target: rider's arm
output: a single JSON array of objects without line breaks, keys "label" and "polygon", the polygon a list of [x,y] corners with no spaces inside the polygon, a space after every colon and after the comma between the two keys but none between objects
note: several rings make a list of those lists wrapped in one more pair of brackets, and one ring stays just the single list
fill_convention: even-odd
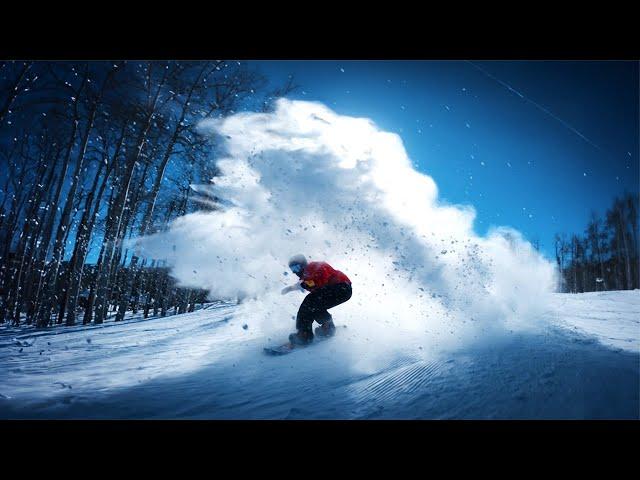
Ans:
[{"label": "rider's arm", "polygon": [[295,290],[299,289],[302,290],[303,288],[300,282],[295,284],[284,288],[281,292],[283,295]]}]

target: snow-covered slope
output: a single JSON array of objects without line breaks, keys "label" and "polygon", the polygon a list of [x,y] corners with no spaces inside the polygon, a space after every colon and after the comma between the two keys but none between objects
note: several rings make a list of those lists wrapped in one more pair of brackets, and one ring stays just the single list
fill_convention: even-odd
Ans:
[{"label": "snow-covered slope", "polygon": [[555,294],[552,303],[553,311],[558,313],[557,318],[569,327],[594,336],[603,344],[637,353],[640,353],[640,290],[632,291],[593,292],[574,295],[566,294]]},{"label": "snow-covered slope", "polygon": [[190,314],[145,320],[133,319],[117,324],[110,322],[102,326],[53,328],[48,331],[0,329],[0,418],[456,418],[639,418],[640,340],[640,291],[555,295],[546,314],[534,328],[508,330],[502,334],[437,350],[420,340],[408,341],[398,350],[362,355],[361,343],[367,341],[365,333],[341,325],[336,338],[284,357],[263,356],[262,347],[282,340],[290,326],[288,321],[268,339],[235,316],[239,308],[230,304],[216,304]]}]

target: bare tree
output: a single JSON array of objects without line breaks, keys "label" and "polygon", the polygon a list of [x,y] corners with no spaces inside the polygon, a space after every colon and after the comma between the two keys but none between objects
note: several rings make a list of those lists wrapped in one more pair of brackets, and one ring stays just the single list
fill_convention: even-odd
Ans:
[{"label": "bare tree", "polygon": [[7,86],[6,91],[9,92],[0,109],[0,124],[2,124],[16,99],[20,93],[24,81],[28,71],[31,67],[33,62],[23,62],[17,75],[11,85]]},{"label": "bare tree", "polygon": [[211,158],[217,142],[199,135],[195,127],[201,118],[223,116],[252,105],[270,108],[276,97],[294,90],[293,80],[267,93],[266,79],[242,63],[221,61],[205,62],[5,62],[4,95],[0,94],[0,132],[7,148],[0,150],[0,171],[7,174],[0,183],[0,322],[10,318],[17,326],[26,315],[26,322],[45,327],[63,322],[74,326],[79,306],[84,310],[83,324],[104,322],[109,312],[116,312],[115,320],[123,320],[126,310],[142,308],[145,316],[188,312],[205,299],[206,291],[178,287],[164,259],[146,259],[129,246],[128,240],[165,228],[172,219],[199,208],[219,209],[220,198],[207,198],[207,205],[194,201],[194,184],[205,183],[220,173]]}]

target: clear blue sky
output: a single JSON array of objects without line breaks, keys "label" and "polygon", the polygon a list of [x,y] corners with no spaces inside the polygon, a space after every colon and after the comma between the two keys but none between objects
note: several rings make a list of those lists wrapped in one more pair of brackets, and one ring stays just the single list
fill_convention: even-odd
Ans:
[{"label": "clear blue sky", "polygon": [[476,231],[483,235],[491,225],[508,225],[521,231],[530,239],[539,238],[544,253],[553,256],[553,235],[557,232],[582,232],[592,209],[603,214],[615,195],[639,189],[639,103],[637,62],[529,61],[388,61],[251,61],[275,84],[283,82],[291,73],[301,88],[289,97],[323,102],[340,114],[370,117],[380,128],[399,133],[416,168],[434,177],[442,198],[449,202],[472,204],[477,210]]}]

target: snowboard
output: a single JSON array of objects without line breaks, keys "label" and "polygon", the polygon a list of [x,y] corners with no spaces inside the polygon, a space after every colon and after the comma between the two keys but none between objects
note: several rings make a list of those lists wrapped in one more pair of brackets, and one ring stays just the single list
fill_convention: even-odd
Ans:
[{"label": "snowboard", "polygon": [[[264,348],[264,353],[271,356],[277,356],[289,354],[297,350],[301,350],[312,346],[330,339],[334,337],[335,333],[331,336],[320,336],[316,335],[314,338],[314,341],[309,344],[305,345],[295,345],[289,342],[279,345]],[[337,334],[337,328],[336,331]]]}]

